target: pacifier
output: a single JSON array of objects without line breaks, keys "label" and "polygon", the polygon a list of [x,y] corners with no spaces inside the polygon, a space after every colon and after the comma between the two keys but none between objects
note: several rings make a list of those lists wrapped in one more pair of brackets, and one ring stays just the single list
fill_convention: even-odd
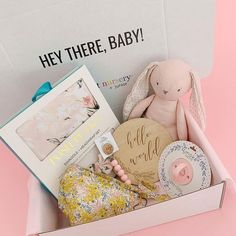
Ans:
[{"label": "pacifier", "polygon": [[168,195],[173,198],[182,196],[186,194],[191,193],[195,191],[209,187],[211,182],[211,170],[206,156],[200,148],[195,144],[191,142],[180,140],[172,143],[165,148],[162,153],[159,160],[158,173],[160,180],[161,184]]},{"label": "pacifier", "polygon": [[193,170],[191,165],[188,161],[183,158],[178,158],[171,164],[170,169],[170,177],[172,181],[176,184],[181,185],[185,185],[189,184],[192,180],[193,176]]}]

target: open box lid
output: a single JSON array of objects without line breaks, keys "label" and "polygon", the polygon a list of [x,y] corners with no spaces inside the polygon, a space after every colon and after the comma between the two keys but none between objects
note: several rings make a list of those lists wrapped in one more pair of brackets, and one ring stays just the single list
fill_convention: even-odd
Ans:
[{"label": "open box lid", "polygon": [[[86,64],[97,81],[102,92],[118,118],[121,118],[121,111],[126,96],[136,77],[150,61],[171,58],[181,58],[192,65],[202,76],[206,76],[211,70],[214,29],[214,0],[181,0],[177,1],[165,0],[141,0],[137,1],[133,0],[125,1],[103,0],[96,4],[91,0],[56,0],[48,1],[24,0],[18,1],[13,4],[7,0],[1,0],[0,17],[0,27],[1,31],[0,44],[0,112],[0,123],[4,122],[17,112],[31,100],[31,96],[42,83],[49,80],[54,83],[77,65]],[[91,56],[86,42],[97,43],[95,50],[91,49]],[[81,59],[76,46],[84,47],[85,51]],[[77,58],[76,60],[72,50],[77,51]],[[100,45],[101,54],[96,48]],[[125,31],[128,38],[124,39]],[[115,38],[116,43],[112,42]],[[110,35],[110,44],[108,39]],[[49,63],[44,60],[48,59]]]}]

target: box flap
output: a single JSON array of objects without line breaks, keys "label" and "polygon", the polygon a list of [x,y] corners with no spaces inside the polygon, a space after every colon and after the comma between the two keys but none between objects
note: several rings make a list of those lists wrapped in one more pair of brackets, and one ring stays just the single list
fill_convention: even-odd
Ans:
[{"label": "box flap", "polygon": [[[7,0],[3,0],[3,6],[0,10],[0,27],[1,31],[0,46],[0,54],[1,58],[0,65],[0,108],[1,112],[0,123],[5,121],[22,107],[30,101],[32,95],[43,82],[49,80],[53,83],[77,65],[86,64],[97,79],[98,85],[117,116],[121,119],[121,112],[124,100],[136,77],[150,61],[161,60],[171,57],[182,58],[191,64],[204,76],[209,73],[212,61],[214,5],[214,0],[205,1],[201,0],[197,1],[181,0],[177,1],[163,0],[137,1],[133,0],[127,1],[103,0],[96,4],[91,0],[70,0],[36,1],[22,0],[13,4]],[[81,57],[77,46],[83,51]],[[5,106],[7,100],[8,107]]]},{"label": "box flap", "polygon": [[[212,165],[211,168],[215,168],[217,169],[218,176],[214,175],[214,181],[218,183],[221,182],[226,181],[227,185],[232,186],[235,191],[236,191],[236,184],[235,182],[226,169],[222,163],[219,157],[207,139],[205,135],[199,127],[195,120],[193,118],[191,114],[186,110],[186,115],[189,131],[189,135],[190,141],[192,141],[201,147],[204,152],[210,160],[210,162],[214,163],[214,167]],[[211,170],[216,173],[213,169]]]}]

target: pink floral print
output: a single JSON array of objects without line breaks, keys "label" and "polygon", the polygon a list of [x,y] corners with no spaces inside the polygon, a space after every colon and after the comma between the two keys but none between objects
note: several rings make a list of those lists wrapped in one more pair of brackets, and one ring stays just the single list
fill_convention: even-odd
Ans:
[{"label": "pink floral print", "polygon": [[98,110],[99,106],[83,80],[81,79],[67,89],[37,113],[30,119],[20,126],[16,131],[18,134],[41,161],[42,161],[56,148],[65,140],[82,124]]}]

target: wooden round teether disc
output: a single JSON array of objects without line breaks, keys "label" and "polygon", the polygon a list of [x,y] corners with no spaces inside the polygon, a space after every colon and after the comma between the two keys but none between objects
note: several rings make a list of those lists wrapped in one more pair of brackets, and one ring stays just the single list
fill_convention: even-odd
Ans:
[{"label": "wooden round teether disc", "polygon": [[159,181],[158,172],[158,164],[160,156],[163,150],[166,146],[172,142],[172,139],[167,130],[162,126],[158,123],[149,119],[143,118],[139,118],[137,119],[133,119],[126,122],[121,125],[114,131],[113,135],[119,147],[119,151],[114,154],[114,157],[125,171],[132,183],[137,183],[144,182],[153,183]]}]

